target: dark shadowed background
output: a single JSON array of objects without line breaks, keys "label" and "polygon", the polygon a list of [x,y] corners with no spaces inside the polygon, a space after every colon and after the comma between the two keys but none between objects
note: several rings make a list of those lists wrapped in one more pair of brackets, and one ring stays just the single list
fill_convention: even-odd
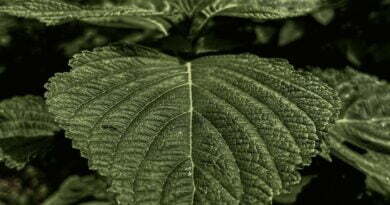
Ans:
[{"label": "dark shadowed background", "polygon": [[[188,29],[184,26],[172,29],[175,35],[160,39],[159,34],[138,30],[120,29],[94,26],[81,23],[75,23],[49,27],[35,21],[8,17],[0,17],[0,100],[14,96],[31,94],[44,96],[44,83],[57,72],[64,72],[70,70],[66,63],[72,55],[82,50],[118,42],[139,43],[158,47],[165,52],[187,58],[213,53],[217,54],[250,52],[266,57],[276,57],[288,59],[296,68],[318,67],[343,69],[348,66],[383,79],[390,80],[390,28],[390,4],[389,0],[354,0],[341,7],[322,15],[335,15],[322,22],[312,16],[308,16],[276,21],[258,22],[232,18],[216,18],[202,34],[199,38],[191,42],[186,37]],[[317,175],[298,197],[296,204],[303,205],[317,205],[321,204],[332,205],[381,205],[390,204],[390,201],[375,193],[366,191],[364,182],[365,176],[353,168],[337,159],[330,163],[320,158],[316,158],[311,166],[302,170],[303,175]],[[55,190],[65,177],[71,174],[89,173],[86,160],[80,159],[78,151],[72,149],[69,141],[60,133],[57,139],[57,146],[45,160],[34,160],[33,165],[41,173],[40,177],[50,190]],[[17,172],[0,167],[1,177],[14,180],[20,177],[25,186],[34,189],[30,178],[25,176],[25,171]]]}]

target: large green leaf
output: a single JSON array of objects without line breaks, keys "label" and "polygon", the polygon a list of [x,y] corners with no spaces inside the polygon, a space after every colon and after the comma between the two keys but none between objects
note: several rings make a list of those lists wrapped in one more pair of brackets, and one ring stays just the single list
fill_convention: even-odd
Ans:
[{"label": "large green leaf", "polygon": [[[334,154],[366,174],[368,178],[368,187],[378,191],[378,184],[390,191],[390,105],[390,86],[387,82],[381,81],[374,77],[349,69],[342,71],[328,69],[323,71],[317,69],[314,73],[322,78],[339,92],[343,105],[340,118],[336,123],[329,131],[332,135],[328,138],[328,143]],[[354,147],[361,148],[356,150]]]},{"label": "large green leaf", "polygon": [[43,98],[35,96],[25,96],[23,97],[15,97],[10,99],[4,100],[0,102],[0,161],[4,161],[8,167],[20,169],[23,168],[30,159],[47,151],[50,146],[50,138],[59,128],[55,122],[53,117],[47,110],[45,102]]},{"label": "large green leaf", "polygon": [[325,130],[337,111],[338,98],[334,91],[311,75],[300,75],[285,60],[260,58],[250,54],[238,55],[210,56],[186,62],[144,47],[132,46],[106,47],[75,55],[70,64],[73,68],[69,73],[57,74],[46,86],[48,90],[46,96],[50,111],[56,114],[56,119],[66,131],[66,136],[72,139],[75,147],[81,150],[82,155],[89,159],[90,167],[113,179],[111,190],[119,194],[118,201],[122,204],[268,204],[274,196],[283,192],[301,180],[297,169],[310,163],[312,157],[318,153],[319,134]]},{"label": "large green leaf", "polygon": [[207,22],[211,18],[215,16],[230,16],[248,18],[259,20],[276,19],[304,15],[311,12],[330,5],[330,0],[275,0],[271,1],[267,0],[133,0],[120,4],[108,3],[110,4],[84,5],[76,5],[65,1],[55,0],[14,0],[9,2],[4,6],[0,7],[0,11],[8,14],[22,17],[35,18],[49,25],[53,25],[73,20],[80,20],[95,23],[109,25],[132,26],[158,29],[166,34],[171,24],[177,22],[186,17],[195,19],[192,31],[195,33],[201,29]]}]

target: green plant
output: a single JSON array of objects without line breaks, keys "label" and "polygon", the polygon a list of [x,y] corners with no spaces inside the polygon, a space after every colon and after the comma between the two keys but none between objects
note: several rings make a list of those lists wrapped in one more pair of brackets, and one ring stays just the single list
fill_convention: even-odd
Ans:
[{"label": "green plant", "polygon": [[[105,204],[243,204],[288,204],[299,203],[297,198],[304,188],[321,176],[304,172],[315,164],[312,159],[327,163],[340,159],[366,175],[367,190],[381,193],[383,202],[390,192],[389,142],[390,132],[390,86],[387,82],[352,69],[328,69],[312,68],[311,64],[293,64],[277,55],[256,55],[256,49],[267,47],[287,47],[305,37],[309,23],[296,17],[311,15],[318,26],[332,25],[338,9],[347,7],[347,1],[325,0],[209,0],[86,0],[15,0],[0,2],[0,13],[4,14],[0,38],[8,39],[3,46],[10,49],[20,36],[14,34],[24,28],[33,35],[44,29],[37,21],[26,25],[25,21],[11,16],[31,18],[66,31],[63,38],[44,30],[43,37],[58,38],[57,43],[37,36],[35,41],[57,51],[61,50],[63,56],[73,56],[69,62],[70,70],[63,66],[40,76],[45,83],[44,98],[25,94],[0,101],[0,161],[4,162],[4,173],[13,170],[26,170],[28,166],[36,167],[49,178],[43,182],[44,193],[35,198],[30,194],[43,192],[35,188],[21,200],[17,197],[0,199],[9,204]],[[347,54],[346,60],[358,65],[358,55]],[[13,67],[6,63],[1,75],[5,76]],[[75,155],[67,139],[82,156]],[[54,59],[54,65],[63,63]],[[19,188],[12,194],[22,193]]]}]

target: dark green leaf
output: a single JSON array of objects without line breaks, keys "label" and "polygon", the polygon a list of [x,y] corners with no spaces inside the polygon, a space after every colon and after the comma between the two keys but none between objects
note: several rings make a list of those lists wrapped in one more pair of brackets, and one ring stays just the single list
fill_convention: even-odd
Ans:
[{"label": "dark green leaf", "polygon": [[[370,180],[368,186],[375,185],[375,181],[380,182],[381,186],[385,186],[388,190],[390,186],[390,91],[390,86],[387,82],[381,81],[374,77],[349,69],[342,71],[328,69],[323,71],[315,69],[314,73],[322,78],[337,90],[343,102],[343,107],[340,118],[330,130],[331,136],[327,138],[329,146],[334,154],[353,166],[365,173]],[[363,152],[352,149],[348,144],[359,147]],[[377,190],[377,186],[371,189]]]},{"label": "dark green leaf", "polygon": [[23,97],[16,97],[6,100],[0,101],[0,161],[4,161],[8,167],[20,169],[23,168],[28,161],[33,158],[47,152],[50,147],[51,136],[53,136],[56,131],[60,131],[52,116],[47,110],[45,102],[41,97],[33,96],[25,96]]},{"label": "dark green leaf", "polygon": [[285,60],[260,58],[253,55],[230,55],[205,57],[186,62],[148,48],[133,46],[106,47],[76,55],[69,63],[74,68],[68,73],[58,74],[45,86],[49,89],[46,95],[50,111],[56,114],[56,119],[66,131],[66,136],[73,140],[73,145],[80,150],[83,156],[89,159],[90,167],[113,179],[111,190],[119,194],[118,201],[122,204],[209,204],[217,201],[230,204],[269,204],[273,198],[301,180],[297,168],[311,163],[311,157],[318,153],[319,138],[337,113],[338,99],[335,92],[312,75],[296,72]]}]

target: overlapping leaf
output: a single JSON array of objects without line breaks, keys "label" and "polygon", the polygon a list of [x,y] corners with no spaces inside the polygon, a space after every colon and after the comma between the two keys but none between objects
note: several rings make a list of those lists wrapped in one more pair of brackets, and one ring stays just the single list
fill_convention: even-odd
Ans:
[{"label": "overlapping leaf", "polygon": [[209,19],[215,16],[229,16],[249,18],[259,20],[276,19],[304,15],[311,12],[330,5],[330,0],[275,0],[271,1],[265,0],[165,0],[132,0],[124,4],[86,5],[81,6],[58,0],[14,0],[1,7],[0,11],[8,14],[22,17],[35,18],[49,25],[57,24],[73,20],[80,20],[88,22],[110,25],[133,26],[148,28],[154,28],[166,33],[172,23],[176,23],[181,19],[187,17],[195,19],[192,32],[198,32]]},{"label": "overlapping leaf", "polygon": [[132,1],[132,4],[116,6],[88,5],[86,6],[69,3],[65,1],[55,0],[17,0],[9,2],[3,6],[0,7],[0,12],[16,16],[30,18],[34,18],[49,25],[54,25],[74,20],[79,20],[87,22],[107,25],[111,26],[151,28],[160,30],[166,34],[166,30],[169,25],[165,20],[161,18],[163,16],[168,19],[172,12],[167,4],[162,1],[145,2],[137,1]]},{"label": "overlapping leaf", "polygon": [[52,136],[59,129],[52,116],[47,110],[44,99],[34,96],[26,96],[22,97],[16,97],[0,102],[0,161],[4,161],[8,167],[22,169],[30,159],[42,153],[46,152],[50,145],[48,136]]},{"label": "overlapping leaf", "polygon": [[[369,76],[350,69],[343,71],[329,69],[324,71],[316,70],[315,73],[327,82],[338,91],[343,102],[343,107],[340,118],[330,130],[332,137],[328,138],[330,147],[335,154],[348,163],[364,172],[368,177],[368,186],[376,185],[372,188],[376,190],[378,183],[390,190],[390,97],[390,86],[387,82],[381,81],[374,77]],[[353,145],[363,150],[362,151],[354,150]]]},{"label": "overlapping leaf", "polygon": [[77,176],[69,176],[63,183],[58,190],[47,199],[42,205],[71,205],[75,204],[84,205],[114,205],[114,196],[107,192],[107,184],[105,181],[94,176],[85,176],[81,177]]},{"label": "overlapping leaf", "polygon": [[50,80],[46,96],[50,111],[56,114],[56,119],[66,131],[66,136],[72,139],[75,147],[81,150],[82,155],[89,159],[90,167],[113,179],[111,190],[119,194],[118,201],[122,204],[228,204],[269,204],[273,196],[281,193],[301,180],[297,168],[310,163],[311,157],[318,153],[318,135],[325,130],[337,111],[338,98],[334,91],[311,75],[300,75],[286,61],[278,59],[266,59],[251,55],[233,55],[205,57],[186,62],[144,47],[132,46],[98,48],[91,52],[84,52],[75,56],[69,63],[74,68],[68,73],[58,74]]},{"label": "overlapping leaf", "polygon": [[238,0],[234,1],[215,1],[215,5],[209,6],[210,7],[201,11],[206,14],[206,11],[219,11],[211,14],[231,16],[235,16],[254,19],[260,20],[275,19],[298,16],[307,14],[325,7],[336,4],[339,1],[319,0],[276,0],[272,1],[262,0]]},{"label": "overlapping leaf", "polygon": [[200,7],[193,11],[195,20],[192,28],[194,33],[201,29],[206,22],[211,18],[215,16],[226,16],[246,18],[257,20],[263,20],[278,19],[290,17],[301,16],[320,9],[334,5],[335,1],[323,0],[275,0],[271,1],[267,0],[222,0],[214,0]]}]

